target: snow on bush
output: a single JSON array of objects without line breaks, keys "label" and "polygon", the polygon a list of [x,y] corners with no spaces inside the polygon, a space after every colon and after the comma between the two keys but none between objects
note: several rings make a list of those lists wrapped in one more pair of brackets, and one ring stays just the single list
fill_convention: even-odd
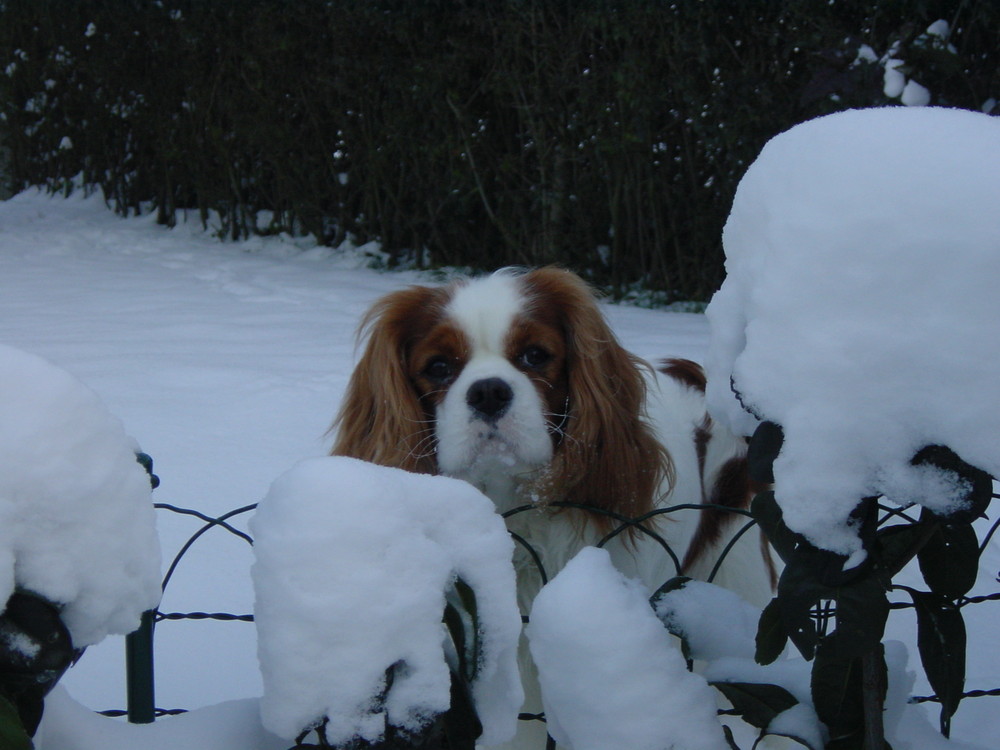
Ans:
[{"label": "snow on bush", "polygon": [[33,355],[0,344],[0,606],[18,588],[33,592],[61,607],[61,616],[77,649],[92,645],[109,633],[125,634],[137,628],[142,611],[156,607],[160,593],[160,560],[149,476],[136,460],[134,442],[127,437],[120,422],[105,409],[98,396],[65,371]]},{"label": "snow on bush", "polygon": [[[521,624],[516,602],[511,539],[490,501],[467,483],[449,478],[413,474],[348,458],[331,457],[306,460],[276,480],[250,523],[255,537],[254,587],[259,659],[264,682],[261,710],[264,727],[289,740],[328,717],[325,736],[334,746],[358,737],[372,742],[382,736],[387,724],[414,732],[449,707],[450,676],[444,649],[445,630],[442,624],[446,590],[458,576],[476,593],[482,655],[472,693],[483,728],[482,743],[493,744],[512,737],[523,695],[515,659]],[[383,703],[386,670],[393,667],[395,677]]]},{"label": "snow on bush", "polygon": [[798,703],[776,715],[767,726],[765,734],[799,738],[812,748],[825,747],[826,734],[813,706],[810,684],[810,665],[797,654],[787,655],[767,665],[758,664],[755,659],[755,645],[761,611],[748,603],[735,593],[710,583],[688,580],[681,585],[656,596],[654,607],[657,615],[670,631],[684,640],[690,658],[705,662],[700,671],[703,677],[713,683],[747,683],[759,685],[777,685],[788,691]]},{"label": "snow on bush", "polygon": [[962,488],[953,475],[910,464],[916,452],[928,445],[946,445],[965,461],[996,476],[1000,473],[1000,393],[996,380],[1000,367],[1000,209],[1000,120],[979,113],[941,109],[886,108],[843,112],[804,123],[770,140],[741,181],[723,234],[728,278],[707,309],[712,335],[709,359],[709,396],[712,412],[742,434],[751,434],[760,418],[784,427],[785,444],[774,465],[777,497],[787,525],[820,547],[849,555],[861,548],[847,517],[860,498],[882,494],[900,504],[919,502],[939,512],[951,511]]},{"label": "snow on bush", "polygon": [[[899,55],[905,55],[901,39],[897,39],[883,57],[876,61],[884,68],[883,85],[883,92],[888,98],[897,99],[906,106],[926,106],[931,102],[932,92],[912,77],[911,66]],[[939,63],[958,54],[956,49],[948,40],[951,35],[951,28],[947,20],[939,19],[933,23],[921,34],[912,40],[911,47],[933,50]],[[862,56],[871,58],[875,55],[868,46]]]},{"label": "snow on bush", "polygon": [[655,611],[670,631],[683,636],[689,647],[693,658],[711,660],[726,657],[754,658],[756,636],[761,610],[749,604],[734,592],[707,582],[688,580],[681,586],[657,597]]},{"label": "snow on bush", "polygon": [[722,750],[728,747],[716,714],[716,698],[703,678],[688,671],[681,653],[672,645],[667,631],[651,609],[645,587],[617,572],[606,550],[587,546],[535,597],[527,630],[531,653],[538,670],[549,733],[561,744],[573,750],[606,750],[610,748],[653,750],[676,747],[691,750]]}]

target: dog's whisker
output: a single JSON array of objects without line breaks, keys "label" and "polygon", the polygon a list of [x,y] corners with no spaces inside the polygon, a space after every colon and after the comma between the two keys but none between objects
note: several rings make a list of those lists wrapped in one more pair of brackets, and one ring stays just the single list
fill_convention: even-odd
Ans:
[{"label": "dog's whisker", "polygon": [[433,431],[429,430],[423,430],[421,431],[412,433],[408,436],[408,440],[416,439],[411,448],[411,452],[422,451],[427,447],[431,448],[430,452],[421,457],[426,457],[434,452],[434,447],[436,444],[436,437]]}]

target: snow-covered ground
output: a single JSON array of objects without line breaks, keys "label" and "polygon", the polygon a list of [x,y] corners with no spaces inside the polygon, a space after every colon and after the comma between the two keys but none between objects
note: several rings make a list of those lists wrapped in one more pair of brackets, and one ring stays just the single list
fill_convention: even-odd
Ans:
[{"label": "snow-covered ground", "polygon": [[[151,218],[118,219],[96,198],[51,199],[29,191],[0,204],[0,341],[51,360],[91,387],[155,461],[162,484],[153,499],[216,514],[263,499],[272,482],[301,459],[325,454],[330,444],[326,434],[355,359],[354,329],[361,314],[378,295],[425,278],[413,272],[380,273],[367,269],[359,253],[334,251],[280,238],[224,245],[203,232],[197,222],[171,230],[156,226]],[[245,622],[162,622],[156,629],[156,705],[167,708],[215,707],[183,718],[162,719],[161,740],[148,734],[142,747],[258,747],[282,747],[259,731],[254,702],[220,703],[262,695],[254,626]],[[111,636],[89,650],[64,678],[49,708],[82,747],[127,748],[133,736],[116,721],[79,711],[69,697],[93,710],[124,706],[124,639]],[[253,606],[250,547],[237,538],[212,530],[191,550],[168,586],[161,610],[249,613]],[[643,357],[680,356],[703,360],[708,348],[708,325],[703,316],[608,305],[605,310],[624,343]],[[993,647],[998,603],[966,608],[970,648],[967,688],[1000,687],[1000,656]],[[997,698],[966,700],[953,721],[953,737],[981,748],[993,747],[1000,730]],[[201,523],[159,512],[159,534],[166,561]],[[985,555],[976,594],[993,592],[1000,563],[1000,544],[994,542]],[[905,611],[892,617],[888,636],[905,641],[915,653],[913,616]],[[241,728],[242,738],[209,736],[230,723]],[[43,747],[69,747],[52,733]],[[927,693],[926,683],[919,676],[914,693]],[[172,721],[178,731],[162,739]],[[235,522],[246,529],[246,515]]]}]

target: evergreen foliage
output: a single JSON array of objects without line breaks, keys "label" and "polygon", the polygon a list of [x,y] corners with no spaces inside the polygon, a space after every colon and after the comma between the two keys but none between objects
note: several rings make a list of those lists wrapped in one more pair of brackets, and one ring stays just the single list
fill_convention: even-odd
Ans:
[{"label": "evergreen foliage", "polygon": [[[894,103],[882,89],[887,59],[902,60],[899,72],[927,87],[933,104],[997,111],[1000,94],[1000,6],[989,2],[773,0],[768,2],[560,0],[241,0],[6,0],[0,3],[0,139],[9,152],[9,188],[40,185],[56,192],[80,183],[100,188],[113,208],[123,215],[152,210],[169,226],[183,210],[210,218],[225,238],[272,232],[313,235],[324,243],[380,241],[390,264],[487,267],[563,263],[619,295],[639,287],[663,291],[667,299],[706,299],[724,275],[720,235],[738,180],[768,138],[805,119],[848,107]],[[949,22],[944,38],[925,32],[938,19]]]}]

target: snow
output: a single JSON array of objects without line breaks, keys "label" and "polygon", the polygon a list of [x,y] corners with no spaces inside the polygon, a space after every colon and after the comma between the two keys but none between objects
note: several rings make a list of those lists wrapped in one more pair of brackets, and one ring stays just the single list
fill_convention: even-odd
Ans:
[{"label": "snow", "polygon": [[[883,68],[883,92],[889,99],[899,99],[901,104],[911,107],[925,107],[931,103],[932,95],[931,90],[909,77],[910,71],[907,61],[898,57],[902,53],[901,41],[897,40],[880,60],[869,45],[862,45],[858,52],[858,59],[880,64]],[[946,54],[957,55],[957,49],[947,41],[951,32],[950,25],[946,20],[940,19],[928,26],[924,33],[916,37],[912,42],[912,47],[923,47],[935,50],[936,55],[940,57]]]},{"label": "snow", "polygon": [[58,606],[76,649],[99,643],[108,633],[125,634],[137,628],[142,612],[155,607],[160,597],[159,575],[160,559],[149,476],[136,460],[136,443],[126,436],[121,422],[109,413],[95,393],[61,369],[33,355],[0,344],[0,588],[0,602],[6,602],[16,588],[32,591]]},{"label": "snow", "polygon": [[[148,217],[119,220],[96,198],[51,199],[30,191],[0,204],[0,341],[58,364],[88,386],[152,457],[162,482],[153,499],[217,515],[262,499],[274,481],[301,460],[324,455],[330,446],[327,431],[356,358],[354,332],[361,315],[377,296],[430,277],[411,272],[380,273],[364,268],[365,259],[352,249],[330,250],[284,236],[226,245],[202,231],[196,220],[168,231]],[[245,622],[163,622],[156,626],[156,705],[194,711],[144,726],[96,715],[91,711],[124,707],[124,638],[112,635],[87,650],[49,698],[36,746],[42,750],[125,750],[185,747],[195,750],[284,750],[289,744],[262,727],[258,705],[263,692],[254,626]],[[906,610],[890,616],[887,637],[906,643],[893,652],[890,710],[892,747],[916,750],[995,746],[1000,724],[995,697],[965,700],[953,721],[953,741],[938,739],[934,706],[905,704],[906,696],[930,692],[916,661],[914,617]],[[251,612],[253,549],[216,528],[201,538],[174,573],[160,609],[165,611]],[[709,346],[708,323],[704,316],[609,305],[603,307],[624,344],[644,358],[679,356],[704,361]],[[995,602],[964,608],[969,637],[968,689],[1000,687],[1000,655],[991,647],[998,622]],[[156,523],[166,563],[201,523],[160,511]],[[995,593],[1000,546],[995,538],[984,553],[975,595]],[[919,586],[920,573],[904,571],[902,582]],[[737,669],[719,658],[726,676]],[[232,519],[244,529],[248,514]]]},{"label": "snow", "polygon": [[914,80],[908,80],[905,84],[900,95],[901,103],[907,106],[916,107],[920,107],[927,106],[931,101],[931,92],[925,87]]},{"label": "snow", "polygon": [[735,593],[712,584],[691,580],[655,598],[654,608],[658,617],[671,632],[683,638],[691,658],[699,664],[698,671],[705,679],[716,682],[745,682],[780,685],[793,695],[800,703],[774,717],[768,728],[769,733],[802,738],[811,743],[811,747],[824,747],[825,731],[813,708],[810,685],[811,664],[804,661],[798,653],[786,651],[779,660],[766,666],[757,665],[754,658],[757,626],[762,611],[749,604]]},{"label": "snow", "polygon": [[892,98],[901,97],[907,82],[905,75],[900,69],[906,63],[902,60],[892,58],[887,60],[884,67],[883,88],[883,92],[887,97]]},{"label": "snow", "polygon": [[35,748],[59,750],[176,750],[287,750],[290,743],[271,734],[261,725],[258,701],[253,699],[227,701],[145,725],[136,725],[112,720],[94,713],[73,699],[60,683],[46,699],[44,721],[34,739]]},{"label": "snow", "polygon": [[699,581],[692,580],[660,596],[657,601],[656,612],[672,632],[681,634],[690,646],[692,658],[711,660],[732,656],[753,659],[755,649],[754,644],[760,612],[733,592],[715,585]]},{"label": "snow", "polygon": [[587,546],[535,597],[527,630],[532,656],[538,668],[549,732],[561,745],[576,750],[605,750],[609,748],[711,750],[725,750],[728,746],[716,714],[715,695],[703,678],[687,670],[686,662],[649,605],[649,594],[638,581],[627,579],[615,568],[606,550]]},{"label": "snow", "polygon": [[[327,718],[326,739],[335,746],[359,737],[372,742],[382,738],[387,723],[415,733],[450,706],[450,678],[443,645],[442,617],[446,589],[458,576],[475,592],[482,653],[472,690],[486,745],[504,741],[513,736],[523,695],[515,658],[521,629],[512,562],[513,543],[492,503],[470,484],[445,477],[418,475],[338,456],[306,460],[276,480],[252,519],[256,561],[253,567],[260,662],[265,685],[261,706],[264,727],[290,741]],[[383,702],[388,669],[395,675]]]},{"label": "snow", "polygon": [[774,465],[777,498],[787,524],[820,547],[850,556],[861,547],[847,516],[861,498],[883,494],[898,504],[920,503],[942,513],[952,509],[961,488],[953,477],[911,465],[914,455],[926,445],[947,445],[968,463],[1000,476],[1000,396],[995,377],[1000,368],[1000,295],[1000,211],[995,210],[1000,188],[1000,120],[979,113],[933,108],[888,108],[844,112],[803,123],[769,141],[741,182],[723,235],[728,277],[706,311],[713,333],[708,365],[710,410],[742,434],[751,434],[758,420],[749,413],[783,425],[786,443]]}]

